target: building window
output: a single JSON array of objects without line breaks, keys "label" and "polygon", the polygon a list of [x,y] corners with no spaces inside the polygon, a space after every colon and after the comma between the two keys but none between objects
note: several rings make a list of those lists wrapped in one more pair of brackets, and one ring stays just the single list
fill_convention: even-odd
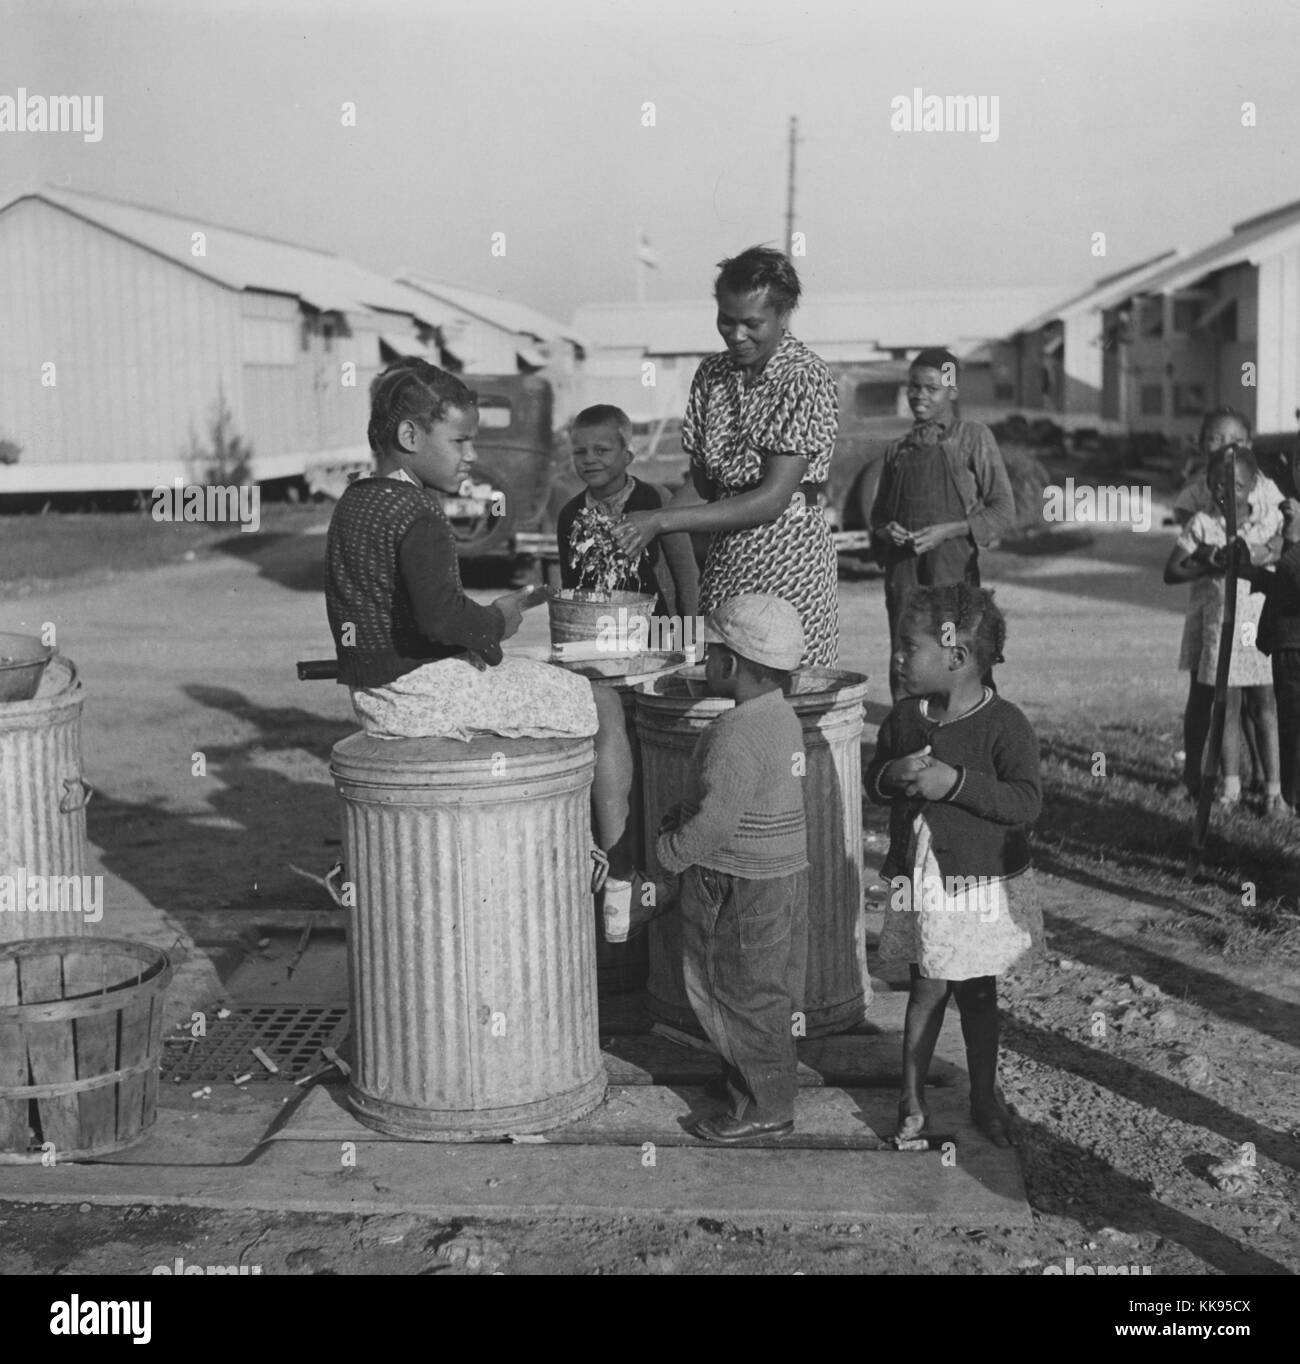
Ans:
[{"label": "building window", "polygon": [[496,395],[486,395],[480,394],[477,406],[480,428],[487,430],[504,430],[510,428],[512,417],[512,407],[509,399]]},{"label": "building window", "polygon": [[1174,412],[1175,416],[1199,416],[1206,410],[1206,391],[1204,383],[1189,383],[1187,384],[1175,384],[1173,391]]},{"label": "building window", "polygon": [[896,415],[899,385],[895,382],[884,383],[876,382],[861,382],[856,385],[854,395],[854,408],[856,415],[864,417]]},{"label": "building window", "polygon": [[1143,300],[1140,305],[1139,314],[1139,334],[1145,338],[1157,339],[1163,337],[1163,299],[1158,297]]},{"label": "building window", "polygon": [[1237,302],[1234,298],[1229,305],[1223,309],[1215,320],[1214,326],[1220,340],[1236,342],[1238,338],[1238,311]]},{"label": "building window", "polygon": [[1189,334],[1203,310],[1203,301],[1196,298],[1176,298],[1173,307],[1173,330],[1175,334]]},{"label": "building window", "polygon": [[1000,402],[1014,402],[1015,392],[1014,385],[1009,383],[996,383],[994,386],[994,400]]},{"label": "building window", "polygon": [[1163,395],[1164,395],[1163,385],[1157,384],[1143,384],[1140,390],[1140,411],[1143,416],[1158,416],[1163,415],[1164,409]]}]

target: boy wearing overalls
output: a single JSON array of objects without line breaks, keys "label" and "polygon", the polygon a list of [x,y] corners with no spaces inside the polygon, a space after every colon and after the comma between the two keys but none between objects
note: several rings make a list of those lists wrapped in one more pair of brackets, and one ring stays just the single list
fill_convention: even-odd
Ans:
[{"label": "boy wearing overalls", "polygon": [[[979,586],[978,549],[1011,529],[1015,515],[1014,499],[1004,463],[991,430],[980,422],[959,420],[956,413],[958,362],[949,351],[932,348],[919,353],[909,369],[908,400],[914,416],[913,429],[888,448],[870,519],[877,559],[884,569],[892,658],[898,647],[898,626],[908,594],[915,587],[963,583]],[[891,663],[891,688],[897,701],[899,693]]]}]

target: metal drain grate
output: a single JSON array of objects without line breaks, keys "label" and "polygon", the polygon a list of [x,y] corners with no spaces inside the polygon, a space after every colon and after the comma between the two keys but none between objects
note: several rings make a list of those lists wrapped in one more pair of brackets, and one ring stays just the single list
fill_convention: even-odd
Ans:
[{"label": "metal drain grate", "polygon": [[[294,1080],[313,1073],[326,1064],[321,1054],[323,1047],[338,1048],[349,1032],[347,1008],[275,1004],[243,1004],[222,1020],[211,1016],[206,1037],[193,1039],[183,1034],[166,1039],[161,1064],[161,1078],[174,1082],[231,1080],[236,1075],[249,1074],[252,1080]],[[262,1049],[280,1069],[273,1075],[251,1054],[254,1047]]]}]

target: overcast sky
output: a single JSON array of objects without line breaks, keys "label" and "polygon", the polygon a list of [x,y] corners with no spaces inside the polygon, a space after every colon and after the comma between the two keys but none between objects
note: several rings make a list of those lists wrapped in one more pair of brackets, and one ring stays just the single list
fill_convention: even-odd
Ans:
[{"label": "overcast sky", "polygon": [[[632,298],[634,233],[643,228],[660,256],[649,298],[707,297],[716,260],[758,240],[780,244],[785,203],[787,119],[800,118],[797,229],[806,233],[805,286],[813,291],[1018,284],[1076,285],[1177,244],[1200,245],[1243,218],[1299,196],[1300,8],[1291,0],[1001,0],[887,5],[874,0],[517,0],[369,0],[341,3],[109,0],[96,4],[3,0],[0,93],[103,95],[103,139],[91,145],[74,134],[0,133],[0,190],[4,198],[42,181],[87,189],[338,251],[386,274],[403,267],[512,296],[566,318],[583,302]],[[918,87],[926,94],[998,97],[998,135],[892,132],[891,100]],[[1091,233],[1106,232],[1107,257],[1092,257]],[[1242,127],[1242,101],[1257,105],[1257,127]],[[492,233],[505,232],[506,256],[492,256]],[[343,127],[342,106],[355,102],[357,127]]]}]

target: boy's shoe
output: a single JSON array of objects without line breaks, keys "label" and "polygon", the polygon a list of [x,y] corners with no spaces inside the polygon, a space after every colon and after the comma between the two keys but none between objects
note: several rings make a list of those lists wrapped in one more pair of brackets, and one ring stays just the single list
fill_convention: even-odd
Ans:
[{"label": "boy's shoe", "polygon": [[702,1120],[695,1128],[696,1135],[707,1141],[718,1144],[735,1144],[758,1139],[777,1139],[790,1135],[794,1129],[793,1119],[780,1122],[763,1122],[728,1114],[720,1117]]},{"label": "boy's shoe", "polygon": [[1295,813],[1280,794],[1265,797],[1262,808],[1262,814],[1267,818],[1291,818]]}]

